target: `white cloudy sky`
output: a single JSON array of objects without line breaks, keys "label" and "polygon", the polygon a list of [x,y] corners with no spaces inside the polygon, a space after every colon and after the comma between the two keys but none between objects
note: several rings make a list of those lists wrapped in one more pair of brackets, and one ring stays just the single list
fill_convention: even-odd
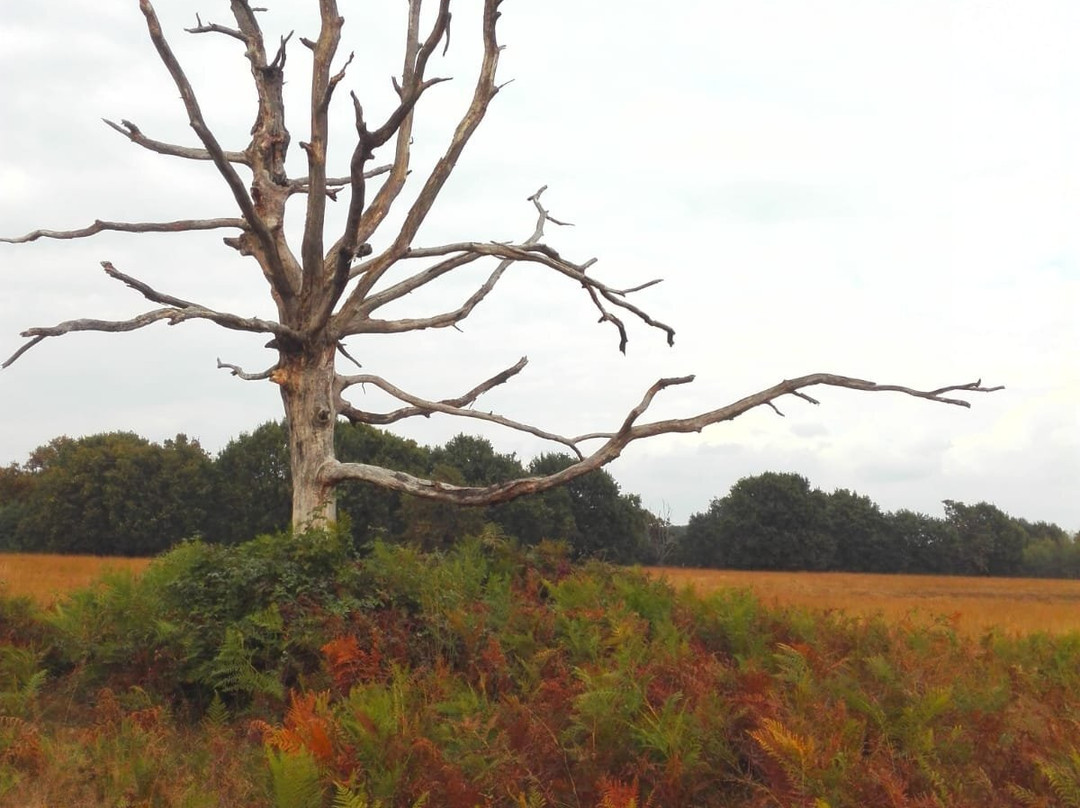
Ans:
[{"label": "white cloudy sky", "polygon": [[[656,416],[695,414],[795,375],[824,371],[925,388],[976,380],[1008,386],[965,410],[892,395],[819,390],[820,408],[794,399],[781,402],[784,419],[765,409],[705,432],[634,445],[611,469],[624,488],[681,522],[740,477],[766,470],[800,471],[821,488],[851,487],[885,506],[940,514],[942,498],[991,502],[1016,515],[1080,529],[1080,9],[1073,0],[781,0],[657,3],[640,0],[509,0],[503,4],[501,78],[514,80],[497,98],[419,241],[524,238],[534,222],[526,197],[544,183],[552,213],[577,225],[548,236],[568,257],[600,259],[594,271],[619,287],[662,276],[637,302],[678,329],[675,349],[645,327],[633,329],[627,357],[619,356],[615,333],[596,324],[586,296],[563,278],[520,268],[456,331],[350,342],[365,368],[427,397],[454,396],[527,354],[531,365],[515,382],[482,399],[482,406],[568,434],[614,427],[656,377],[696,373],[695,384],[670,390],[655,407]],[[0,232],[15,236],[37,227],[76,228],[99,218],[144,220],[237,215],[213,168],[143,152],[104,126],[99,118],[131,119],[152,137],[194,145],[177,93],[153,53],[135,0],[58,0],[4,5],[0,20]],[[259,371],[274,361],[262,338],[188,323],[122,335],[74,335],[44,343],[0,375],[0,462],[18,461],[56,435],[130,428],[155,440],[186,432],[215,452],[231,437],[281,413],[276,387],[238,381],[215,368],[215,357]],[[112,234],[78,242],[0,245],[0,354],[20,346],[19,330],[78,317],[129,317],[148,306],[99,270],[103,259],[167,292],[246,315],[272,313],[256,266],[220,245],[221,233],[174,237]],[[198,92],[209,121],[227,147],[242,148],[253,114],[246,63],[233,39],[183,34],[195,17],[228,22],[227,3],[158,0],[158,13]],[[391,108],[390,75],[397,71],[401,2],[338,0],[346,20],[342,52],[357,51],[344,87],[357,90],[372,121]],[[416,130],[417,175],[444,143],[472,85],[478,37],[462,2],[449,57],[430,71],[458,78],[432,90]],[[317,35],[316,21],[294,9],[316,3],[272,2],[262,21],[268,34]],[[415,316],[460,303],[481,277],[465,273],[400,310]],[[297,44],[289,56],[293,143],[304,138],[307,51]],[[470,424],[434,419],[399,429],[423,442],[441,442]],[[544,447],[517,435],[487,433],[499,447],[529,457]],[[350,113],[342,103],[335,132],[339,167],[347,165]]]}]

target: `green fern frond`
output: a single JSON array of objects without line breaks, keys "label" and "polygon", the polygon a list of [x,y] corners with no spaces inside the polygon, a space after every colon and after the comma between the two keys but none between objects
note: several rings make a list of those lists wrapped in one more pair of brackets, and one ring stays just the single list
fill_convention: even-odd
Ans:
[{"label": "green fern frond", "polygon": [[211,727],[218,728],[224,727],[229,721],[230,717],[228,709],[221,697],[220,693],[215,691],[214,696],[207,708],[204,718],[205,723]]},{"label": "green fern frond", "polygon": [[275,808],[317,808],[323,804],[324,789],[320,779],[320,773],[313,757],[305,751],[290,753],[270,749],[267,755],[268,766],[271,773]]},{"label": "green fern frond", "polygon": [[382,808],[382,802],[377,800],[373,801],[368,799],[367,795],[361,792],[357,792],[348,786],[342,783],[335,784],[335,792],[333,802],[333,808]]}]

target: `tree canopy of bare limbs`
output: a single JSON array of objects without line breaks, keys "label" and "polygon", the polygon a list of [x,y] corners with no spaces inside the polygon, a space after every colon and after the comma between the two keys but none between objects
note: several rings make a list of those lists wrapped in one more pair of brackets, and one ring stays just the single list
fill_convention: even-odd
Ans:
[{"label": "tree canopy of bare limbs", "polygon": [[[315,39],[284,37],[270,49],[249,0],[230,0],[233,23],[204,22],[199,16],[189,33],[226,36],[243,46],[258,103],[249,143],[241,149],[226,149],[206,123],[194,89],[172,49],[150,0],[139,0],[149,37],[177,89],[198,146],[157,141],[129,120],[105,122],[133,144],[168,158],[212,162],[237,208],[231,217],[155,222],[97,221],[79,230],[38,230],[4,242],[86,238],[104,231],[174,233],[220,229],[232,232],[223,243],[258,264],[276,308],[276,320],[245,317],[170,295],[103,261],[105,273],[142,295],[153,307],[127,320],[77,319],[21,332],[26,340],[3,365],[7,367],[42,340],[79,331],[123,332],[163,321],[207,320],[225,328],[268,335],[277,362],[260,373],[218,361],[218,366],[245,380],[271,382],[279,386],[290,434],[294,525],[320,524],[335,517],[333,489],[345,481],[362,481],[421,497],[466,505],[490,504],[555,487],[612,461],[633,441],[667,433],[696,432],[764,405],[777,411],[776,399],[790,395],[817,404],[805,390],[819,384],[870,392],[891,391],[942,403],[970,406],[955,394],[991,391],[979,381],[925,391],[822,372],[785,380],[726,405],[688,417],[649,421],[645,416],[656,395],[694,380],[691,376],[658,379],[613,429],[574,436],[561,435],[473,406],[479,397],[523,371],[526,358],[455,396],[435,401],[419,397],[374,374],[338,373],[336,359],[351,360],[345,341],[360,334],[392,334],[456,326],[481,304],[512,265],[527,263],[564,276],[577,283],[625,350],[631,323],[659,331],[671,345],[675,331],[632,302],[633,293],[659,281],[616,289],[588,272],[592,261],[574,262],[544,243],[545,226],[558,223],[543,206],[541,189],[528,198],[536,212],[534,232],[519,243],[468,240],[422,247],[414,242],[463,152],[502,87],[497,78],[501,0],[483,0],[481,40],[483,52],[470,102],[453,129],[445,150],[427,174],[413,175],[411,152],[414,109],[444,79],[428,72],[450,44],[452,0],[408,0],[402,71],[392,81],[397,105],[385,120],[369,121],[356,94],[350,93],[355,126],[346,173],[331,175],[329,109],[340,98],[353,57],[338,53],[344,21],[335,0],[318,0],[321,27]],[[334,457],[333,430],[338,417],[378,426],[435,413],[478,419],[547,439],[572,452],[578,461],[558,473],[479,487],[458,486],[361,463],[341,463]],[[384,307],[462,267],[486,260],[491,271],[470,296],[440,311],[399,319],[384,317]],[[307,174],[289,177],[285,161],[292,143],[283,96],[287,54],[301,46],[312,61],[308,138],[298,144],[306,156]],[[373,385],[400,401],[401,407],[389,412],[368,412],[349,402],[345,392],[359,385]],[[306,204],[300,245],[288,243],[285,232],[286,205],[298,194]],[[330,202],[348,205],[345,226],[329,234],[326,213]],[[374,165],[385,151],[387,164]]]}]

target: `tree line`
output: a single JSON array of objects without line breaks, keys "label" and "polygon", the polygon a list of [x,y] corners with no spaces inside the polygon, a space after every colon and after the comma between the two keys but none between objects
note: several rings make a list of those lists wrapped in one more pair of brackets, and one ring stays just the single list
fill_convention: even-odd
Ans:
[{"label": "tree line", "polygon": [[[77,438],[59,437],[33,451],[25,462],[0,468],[0,550],[135,556],[156,555],[185,538],[198,536],[209,542],[233,544],[288,528],[291,514],[291,482],[287,427],[272,421],[234,439],[213,458],[195,441],[181,434],[160,444],[126,431]],[[378,538],[415,544],[427,550],[440,549],[491,524],[528,546],[546,539],[565,542],[575,557],[598,555],[622,564],[647,559],[651,518],[637,496],[622,493],[612,476],[600,468],[559,488],[499,505],[470,508],[426,500],[363,483],[340,488],[337,505],[357,546]],[[336,455],[346,462],[364,462],[457,485],[483,486],[523,476],[552,474],[576,462],[570,455],[543,454],[524,465],[515,455],[496,452],[488,440],[460,434],[442,446],[427,447],[369,426],[339,423],[335,435]]]},{"label": "tree line", "polygon": [[[427,550],[444,549],[490,524],[526,546],[548,539],[567,543],[574,558],[601,557],[616,562],[742,569],[843,571],[1011,576],[1080,577],[1080,542],[1057,525],[1014,518],[990,503],[966,504],[946,499],[943,518],[904,510],[885,512],[869,498],[846,489],[825,493],[798,474],[770,472],[743,478],[682,527],[645,509],[637,495],[625,493],[607,471],[599,469],[555,489],[502,504],[469,508],[423,499],[359,482],[338,491],[338,508],[357,547],[376,539],[412,544]],[[59,437],[31,452],[26,462],[0,467],[0,550],[139,556],[154,555],[193,535],[215,543],[232,544],[285,529],[290,524],[291,488],[288,431],[282,423],[269,422],[233,440],[213,458],[195,441],[181,435],[158,444],[126,431],[77,438]],[[528,475],[554,474],[575,461],[567,454],[542,454],[525,464],[514,455],[496,452],[488,440],[461,434],[441,446],[428,447],[369,426],[343,423],[337,425],[335,451],[345,461],[375,464],[456,485],[485,486]]]},{"label": "tree line", "polygon": [[1080,577],[1080,536],[1071,536],[1056,524],[1018,519],[985,501],[972,505],[945,499],[942,519],[908,510],[885,512],[869,498],[843,488],[826,494],[799,474],[769,472],[739,480],[725,497],[714,499],[706,512],[693,514],[676,549],[676,562],[689,566],[744,569],[1053,577]]}]

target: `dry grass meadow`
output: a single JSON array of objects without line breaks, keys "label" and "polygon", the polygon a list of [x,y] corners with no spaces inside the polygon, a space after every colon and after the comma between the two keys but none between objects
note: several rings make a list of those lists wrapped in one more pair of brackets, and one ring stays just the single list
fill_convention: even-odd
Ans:
[{"label": "dry grass meadow", "polygon": [[891,620],[933,620],[945,616],[966,634],[980,634],[995,627],[1009,634],[1022,634],[1040,631],[1059,633],[1080,630],[1080,581],[1072,580],[864,574],[852,573],[763,572],[666,568],[650,568],[646,572],[666,579],[677,588],[689,586],[702,595],[720,588],[749,589],[766,604],[793,605],[822,610],[839,610],[855,615],[881,614]]},{"label": "dry grass meadow", "polygon": [[[690,587],[702,595],[720,588],[749,589],[766,604],[802,606],[819,610],[840,610],[857,616],[880,613],[890,620],[933,620],[945,616],[966,633],[979,634],[994,627],[1010,633],[1080,631],[1080,581],[841,573],[804,573],[731,571],[655,567],[645,571],[667,580],[677,588]],[[47,606],[71,591],[88,585],[105,571],[127,569],[139,572],[147,567],[149,559],[23,554],[0,554],[0,595],[28,596]]]},{"label": "dry grass meadow", "polygon": [[86,587],[106,571],[128,569],[139,573],[149,565],[149,559],[39,554],[16,554],[0,553],[0,595],[11,596],[29,596],[43,605],[50,605],[70,591]]}]

